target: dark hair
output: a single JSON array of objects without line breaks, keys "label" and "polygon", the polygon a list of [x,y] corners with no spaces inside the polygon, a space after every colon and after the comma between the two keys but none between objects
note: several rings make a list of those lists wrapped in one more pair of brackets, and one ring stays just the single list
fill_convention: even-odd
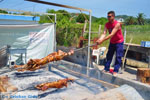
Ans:
[{"label": "dark hair", "polygon": [[109,11],[108,14],[113,14],[115,17],[115,12],[113,11]]}]

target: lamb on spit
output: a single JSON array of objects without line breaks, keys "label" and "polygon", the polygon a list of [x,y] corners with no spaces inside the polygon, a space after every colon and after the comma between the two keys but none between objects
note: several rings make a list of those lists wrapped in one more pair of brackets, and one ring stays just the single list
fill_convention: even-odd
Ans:
[{"label": "lamb on spit", "polygon": [[52,82],[43,83],[35,86],[35,88],[36,88],[43,91],[47,90],[49,88],[55,88],[59,89],[65,87],[63,86],[67,87],[68,86],[68,82],[72,82],[73,84],[74,80],[75,79],[69,78],[65,78],[67,79],[64,79]]},{"label": "lamb on spit", "polygon": [[56,52],[52,53],[45,57],[41,59],[30,59],[27,64],[23,65],[15,65],[14,68],[18,68],[18,71],[26,71],[27,70],[34,71],[41,68],[43,64],[44,65],[48,63],[53,61],[57,61],[62,59],[66,56],[71,55],[75,52],[73,50],[69,50],[71,51],[67,53],[60,50],[57,51],[59,52]]}]

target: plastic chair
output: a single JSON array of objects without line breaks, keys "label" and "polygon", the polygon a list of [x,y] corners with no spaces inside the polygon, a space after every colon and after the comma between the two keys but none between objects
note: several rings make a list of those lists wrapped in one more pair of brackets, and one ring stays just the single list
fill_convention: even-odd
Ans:
[{"label": "plastic chair", "polygon": [[100,55],[101,56],[103,56],[106,49],[106,47],[101,47],[98,49],[94,49],[92,53],[92,56],[96,56],[96,60],[97,58],[96,63],[99,64]]}]

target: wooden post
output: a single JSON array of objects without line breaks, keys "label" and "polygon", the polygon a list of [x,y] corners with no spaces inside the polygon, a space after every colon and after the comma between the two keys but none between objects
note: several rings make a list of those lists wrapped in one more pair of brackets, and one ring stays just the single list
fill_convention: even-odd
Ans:
[{"label": "wooden post", "polygon": [[150,56],[149,54],[148,59],[149,59],[148,64],[148,68],[150,68]]},{"label": "wooden post", "polygon": [[150,68],[150,49],[148,52],[148,68]]},{"label": "wooden post", "polygon": [[148,68],[138,68],[137,73],[137,80],[143,83],[145,83],[150,84],[150,69]]}]

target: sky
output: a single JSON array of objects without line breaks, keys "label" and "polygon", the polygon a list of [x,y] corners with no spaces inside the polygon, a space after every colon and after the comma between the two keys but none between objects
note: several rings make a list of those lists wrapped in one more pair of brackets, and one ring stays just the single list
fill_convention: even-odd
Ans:
[{"label": "sky", "polygon": [[[92,10],[92,15],[98,17],[106,17],[108,11],[112,10],[116,12],[116,15],[127,15],[136,17],[138,14],[139,13],[144,13],[146,18],[150,18],[150,0],[44,0],[42,1],[47,1],[61,4],[73,6],[81,8],[90,9]],[[5,8],[21,10],[37,12],[46,12],[46,9],[51,9],[58,10],[63,9],[68,11],[71,12],[79,13],[80,11],[70,9],[47,5],[36,3],[31,2],[22,0],[5,0],[1,2],[0,3],[0,8]]]}]

